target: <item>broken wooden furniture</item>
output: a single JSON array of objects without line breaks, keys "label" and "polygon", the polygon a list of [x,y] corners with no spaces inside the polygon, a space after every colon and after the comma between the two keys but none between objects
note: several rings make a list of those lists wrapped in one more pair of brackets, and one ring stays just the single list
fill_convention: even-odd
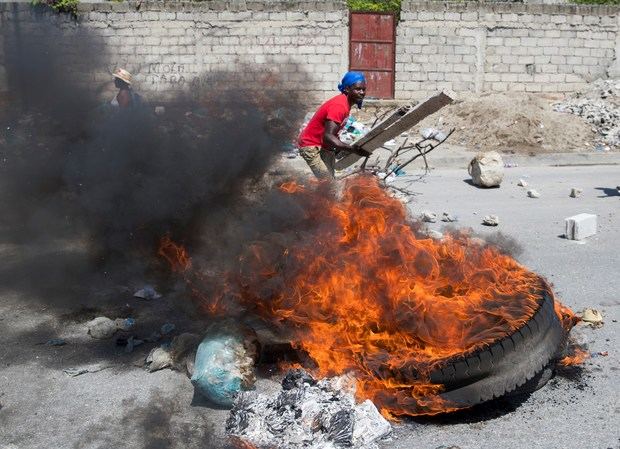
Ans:
[{"label": "broken wooden furniture", "polygon": [[[399,108],[369,131],[366,135],[357,140],[354,144],[371,153],[375,150],[383,146],[385,143],[410,129],[422,120],[452,102],[454,100],[443,91],[414,106],[408,105]],[[335,167],[338,171],[350,166],[359,160],[362,156],[352,153],[346,152],[343,157],[337,160]]]}]

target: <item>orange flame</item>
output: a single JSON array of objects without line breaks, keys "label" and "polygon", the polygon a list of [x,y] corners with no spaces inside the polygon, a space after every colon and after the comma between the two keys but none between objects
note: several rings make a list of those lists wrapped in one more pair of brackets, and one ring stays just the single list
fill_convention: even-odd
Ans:
[{"label": "orange flame", "polygon": [[161,240],[158,251],[158,255],[165,259],[169,263],[172,270],[176,272],[184,272],[189,270],[192,266],[191,259],[183,246],[177,244],[170,239],[169,235],[165,235]]},{"label": "orange flame", "polygon": [[575,347],[573,350],[573,354],[565,357],[558,361],[559,364],[563,366],[573,366],[582,364],[591,357],[590,353],[581,348]]},{"label": "orange flame", "polygon": [[[386,417],[393,418],[400,415],[433,414],[457,409],[440,398],[442,385],[431,384],[427,377],[434,367],[453,356],[477,350],[515,332],[538,310],[542,291],[552,296],[549,286],[539,277],[493,247],[481,245],[464,232],[448,236],[440,242],[418,235],[415,224],[408,222],[404,205],[386,193],[372,177],[354,177],[344,183],[342,197],[338,199],[320,186],[315,190],[290,182],[282,185],[279,190],[294,196],[307,213],[285,244],[280,235],[266,236],[263,241],[252,244],[241,258],[238,272],[229,274],[216,302],[223,305],[233,301],[275,325],[284,325],[293,335],[294,344],[307,352],[316,364],[314,375],[325,376],[354,372],[357,380],[357,394],[360,399],[371,399]],[[573,315],[565,306],[556,306],[556,312],[568,329]]]}]

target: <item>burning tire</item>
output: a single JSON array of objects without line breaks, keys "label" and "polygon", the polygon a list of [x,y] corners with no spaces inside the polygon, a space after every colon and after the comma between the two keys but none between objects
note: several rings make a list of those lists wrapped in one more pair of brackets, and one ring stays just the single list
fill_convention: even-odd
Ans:
[{"label": "burning tire", "polygon": [[554,298],[547,292],[543,290],[539,309],[523,326],[511,335],[471,354],[452,358],[430,373],[431,382],[444,385],[445,389],[440,397],[460,408],[474,405],[515,392],[520,392],[527,387],[531,392],[537,388],[532,385],[543,386],[536,379],[556,355],[566,338],[566,333],[554,309]]}]

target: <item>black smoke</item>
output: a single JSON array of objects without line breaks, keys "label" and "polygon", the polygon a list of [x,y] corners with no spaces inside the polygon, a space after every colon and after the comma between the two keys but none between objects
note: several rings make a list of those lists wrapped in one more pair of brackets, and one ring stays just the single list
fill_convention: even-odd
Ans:
[{"label": "black smoke", "polygon": [[243,65],[238,71],[201,74],[201,82],[190,92],[168,102],[164,115],[153,114],[156,100],[143,93],[141,106],[128,111],[115,110],[100,94],[106,86],[92,82],[93,75],[108,63],[106,59],[113,50],[99,38],[74,25],[43,15],[28,26],[16,20],[3,27],[5,66],[8,82],[8,99],[0,117],[0,201],[3,207],[0,223],[2,243],[20,253],[0,270],[0,281],[6,290],[23,289],[46,300],[69,298],[67,292],[95,282],[92,278],[119,283],[156,274],[155,252],[163,235],[190,246],[202,246],[223,256],[232,251],[220,242],[225,234],[229,245],[243,247],[243,230],[256,230],[251,222],[237,223],[238,218],[247,221],[255,219],[267,227],[272,218],[254,214],[250,191],[264,189],[265,173],[296,133],[304,108],[297,92],[281,90],[277,74]]}]

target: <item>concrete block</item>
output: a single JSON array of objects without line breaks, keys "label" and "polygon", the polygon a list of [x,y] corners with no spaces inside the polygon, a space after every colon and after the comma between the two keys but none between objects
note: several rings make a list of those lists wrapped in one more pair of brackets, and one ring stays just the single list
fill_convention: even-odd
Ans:
[{"label": "concrete block", "polygon": [[582,213],[565,219],[565,238],[572,240],[582,240],[596,234],[597,230],[597,215]]}]

